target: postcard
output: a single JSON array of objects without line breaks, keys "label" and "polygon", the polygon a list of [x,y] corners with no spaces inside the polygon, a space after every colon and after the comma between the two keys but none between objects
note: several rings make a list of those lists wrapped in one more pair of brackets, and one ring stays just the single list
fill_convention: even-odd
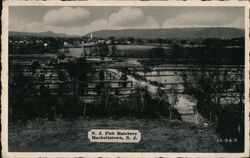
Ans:
[{"label": "postcard", "polygon": [[35,157],[235,157],[249,157],[249,3],[234,1],[213,2],[141,1],[4,1],[3,5],[2,26],[2,71],[1,75],[2,87],[2,153],[4,158]]}]

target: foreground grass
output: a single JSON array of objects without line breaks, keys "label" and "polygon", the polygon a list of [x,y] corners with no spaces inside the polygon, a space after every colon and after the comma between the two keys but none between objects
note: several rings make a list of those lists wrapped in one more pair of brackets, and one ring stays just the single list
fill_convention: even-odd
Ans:
[{"label": "foreground grass", "polygon": [[[80,118],[73,121],[66,121],[58,118],[56,121],[40,120],[30,121],[25,124],[21,122],[10,124],[9,129],[9,150],[17,152],[23,151],[32,152],[30,151],[39,152],[45,151],[48,152],[90,152],[142,152],[217,152],[223,152],[223,148],[220,144],[216,142],[217,136],[215,132],[212,128],[202,128],[201,126],[176,120],[156,119],[146,119],[122,118],[117,120],[111,119],[86,119]],[[142,140],[138,143],[134,144],[126,143],[91,143],[87,137],[87,132],[92,129],[132,129],[139,130],[142,135]]]}]

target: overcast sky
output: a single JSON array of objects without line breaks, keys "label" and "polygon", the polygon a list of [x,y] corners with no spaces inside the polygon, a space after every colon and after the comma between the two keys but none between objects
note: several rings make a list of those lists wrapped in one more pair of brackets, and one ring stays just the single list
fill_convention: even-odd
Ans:
[{"label": "overcast sky", "polygon": [[97,30],[110,29],[144,28],[160,28],[207,27],[231,27],[244,28],[244,7],[160,7],[162,6],[154,7],[81,7],[53,7],[49,6],[37,7],[12,6],[9,10],[9,31],[37,32],[52,31],[56,33],[63,33],[81,35]]}]

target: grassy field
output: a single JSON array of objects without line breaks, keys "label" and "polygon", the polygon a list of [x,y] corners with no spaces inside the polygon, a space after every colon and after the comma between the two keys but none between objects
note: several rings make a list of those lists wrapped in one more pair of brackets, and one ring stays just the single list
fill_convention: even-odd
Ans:
[{"label": "grassy field", "polygon": [[[27,123],[18,122],[10,125],[9,132],[9,151],[21,152],[23,151],[32,152],[30,151],[39,152],[45,151],[50,152],[58,152],[62,151],[67,152],[92,152],[96,151],[101,152],[143,152],[216,152],[222,152],[223,148],[220,144],[216,142],[217,137],[215,131],[211,128],[203,128],[198,125],[187,123],[177,120],[155,119],[144,119],[124,118],[116,120],[110,119],[86,119],[80,118],[73,121],[66,121],[58,118],[56,121],[41,120],[31,121]],[[134,144],[124,143],[91,143],[87,137],[87,132],[92,129],[138,129],[142,135],[142,140],[138,143]]]}]

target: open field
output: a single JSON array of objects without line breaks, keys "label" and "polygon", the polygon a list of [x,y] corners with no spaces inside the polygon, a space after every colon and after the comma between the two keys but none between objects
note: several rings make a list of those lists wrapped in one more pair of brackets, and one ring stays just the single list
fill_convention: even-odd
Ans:
[{"label": "open field", "polygon": [[[35,120],[25,124],[20,122],[9,125],[9,151],[25,151],[40,152],[44,151],[48,152],[51,151],[55,152],[59,151],[70,152],[88,152],[100,151],[111,152],[155,152],[153,151],[162,152],[224,152],[223,148],[217,141],[217,137],[215,131],[211,127],[205,128],[198,125],[177,120],[157,119],[146,119],[122,118],[117,120],[111,119],[84,119],[80,118],[73,121],[67,121],[60,119],[56,119],[56,121],[40,120]],[[142,135],[142,139],[139,144],[120,143],[91,143],[87,137],[87,132],[92,129],[99,129],[97,128],[110,129],[135,129],[140,131]]]}]

